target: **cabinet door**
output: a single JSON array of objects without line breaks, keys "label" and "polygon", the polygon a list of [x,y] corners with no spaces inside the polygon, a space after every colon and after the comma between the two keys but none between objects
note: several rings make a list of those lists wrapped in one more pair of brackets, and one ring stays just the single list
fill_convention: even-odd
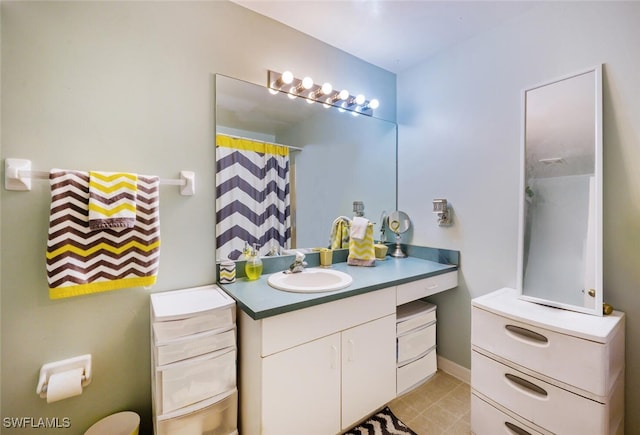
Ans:
[{"label": "cabinet door", "polygon": [[342,337],[342,429],[346,429],[375,410],[394,398],[396,393],[396,324],[395,315],[391,315],[344,331]]},{"label": "cabinet door", "polygon": [[278,435],[299,433],[324,435],[338,433],[340,420],[340,334],[337,333],[263,358],[262,427],[262,435]]}]

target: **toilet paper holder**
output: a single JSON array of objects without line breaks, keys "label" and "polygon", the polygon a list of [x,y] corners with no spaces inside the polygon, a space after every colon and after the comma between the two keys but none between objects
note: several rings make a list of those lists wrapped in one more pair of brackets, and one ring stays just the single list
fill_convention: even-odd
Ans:
[{"label": "toilet paper holder", "polygon": [[60,373],[80,368],[84,369],[81,383],[82,387],[86,387],[91,381],[91,354],[87,354],[71,358],[44,364],[41,368],[36,393],[42,398],[47,398],[47,388],[50,377],[54,374]]}]

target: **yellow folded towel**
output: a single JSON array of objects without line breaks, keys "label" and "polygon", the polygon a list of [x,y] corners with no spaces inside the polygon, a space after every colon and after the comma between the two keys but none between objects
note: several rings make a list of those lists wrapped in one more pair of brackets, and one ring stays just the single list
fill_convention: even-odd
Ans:
[{"label": "yellow folded towel", "polygon": [[364,238],[357,240],[359,239],[350,238],[349,243],[349,254],[347,258],[347,264],[359,266],[375,266],[375,253],[373,232],[374,232],[373,224],[369,223],[366,228]]},{"label": "yellow folded towel", "polygon": [[133,228],[135,224],[137,188],[137,174],[90,171],[89,176],[89,226],[91,230],[97,230],[109,228]]}]

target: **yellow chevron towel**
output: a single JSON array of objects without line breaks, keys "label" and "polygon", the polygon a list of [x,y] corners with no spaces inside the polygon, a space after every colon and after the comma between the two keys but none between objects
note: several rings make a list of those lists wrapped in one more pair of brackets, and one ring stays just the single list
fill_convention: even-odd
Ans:
[{"label": "yellow chevron towel", "polygon": [[349,244],[349,237],[350,219],[342,216],[334,220],[331,233],[330,240],[331,249],[340,249],[347,248]]},{"label": "yellow chevron towel", "polygon": [[57,299],[133,287],[151,286],[155,283],[159,265],[160,243],[159,200],[159,178],[155,176],[138,175],[137,180],[137,198],[134,228],[91,230],[89,226],[89,172],[53,169],[50,174],[51,195],[50,218],[46,255],[46,267],[50,299]]},{"label": "yellow chevron towel", "polygon": [[89,226],[91,230],[98,230],[108,228],[133,228],[135,224],[137,189],[137,174],[90,171],[89,176]]},{"label": "yellow chevron towel", "polygon": [[363,238],[359,239],[352,237],[349,240],[349,254],[347,258],[347,264],[359,266],[375,266],[375,258],[374,239],[373,235],[374,227],[373,223],[368,223]]}]

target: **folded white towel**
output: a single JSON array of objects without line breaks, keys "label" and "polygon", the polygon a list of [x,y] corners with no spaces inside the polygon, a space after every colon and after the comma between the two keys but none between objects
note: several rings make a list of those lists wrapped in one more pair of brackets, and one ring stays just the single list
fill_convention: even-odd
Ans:
[{"label": "folded white towel", "polygon": [[368,219],[361,217],[354,217],[351,223],[350,234],[350,238],[357,240],[361,240],[364,239],[369,221]]}]

